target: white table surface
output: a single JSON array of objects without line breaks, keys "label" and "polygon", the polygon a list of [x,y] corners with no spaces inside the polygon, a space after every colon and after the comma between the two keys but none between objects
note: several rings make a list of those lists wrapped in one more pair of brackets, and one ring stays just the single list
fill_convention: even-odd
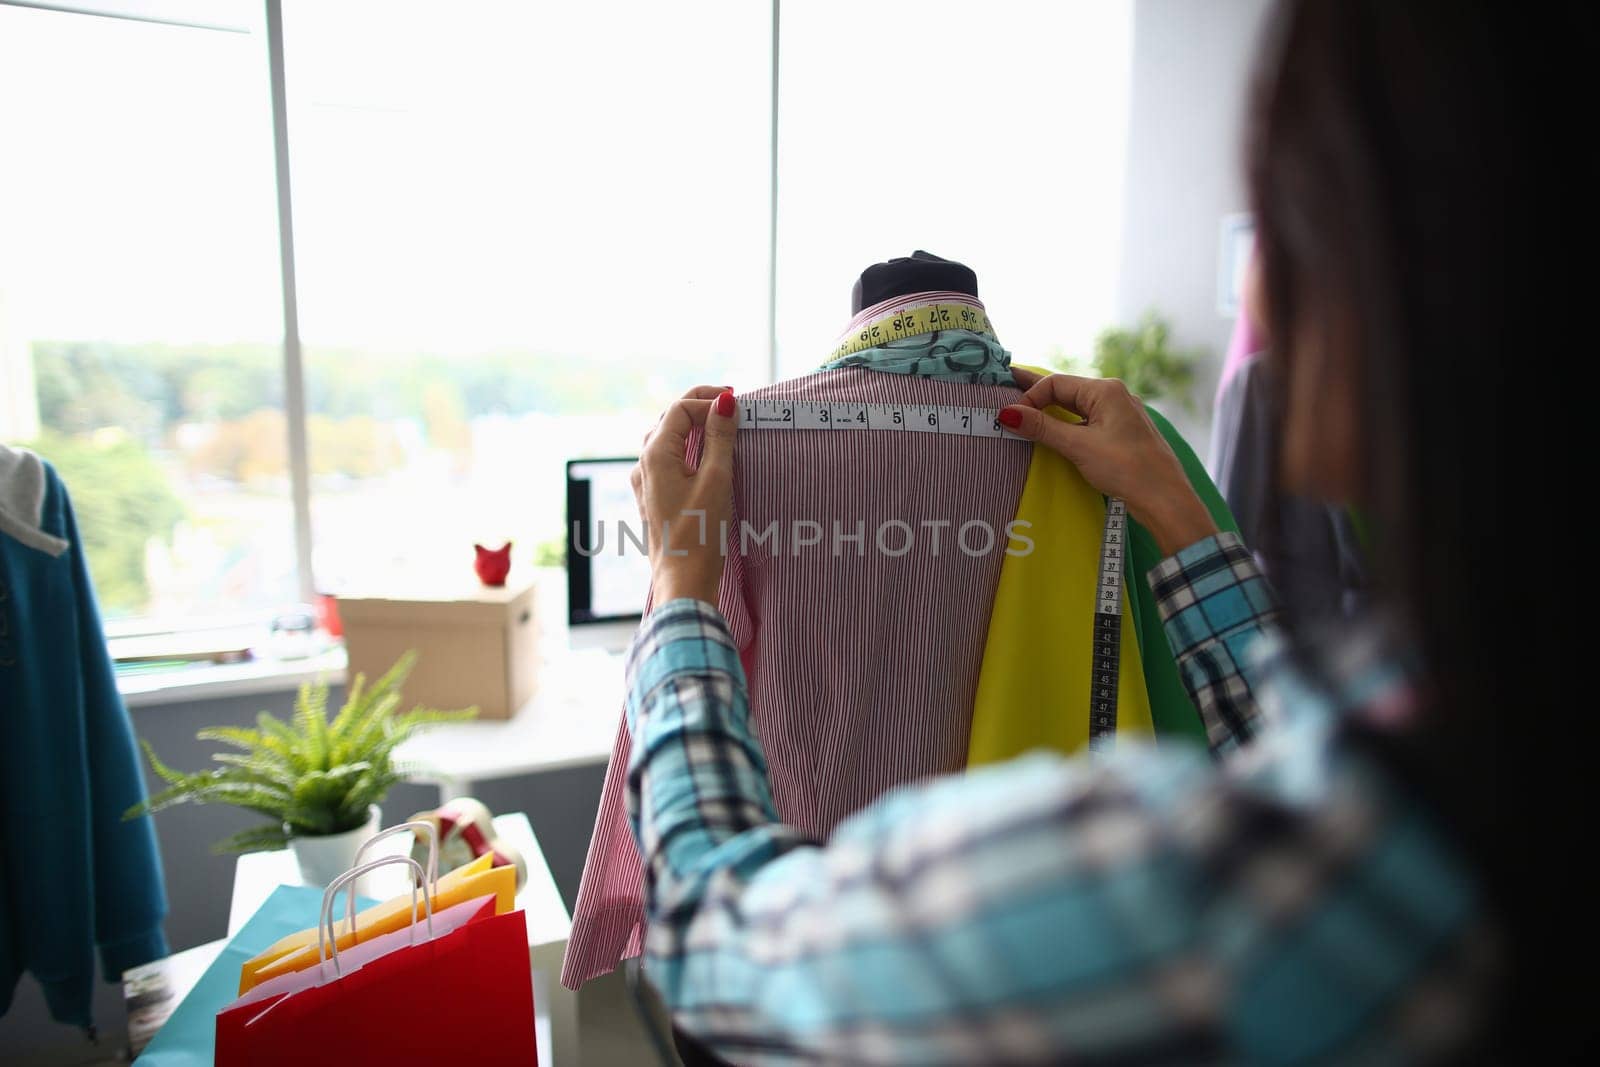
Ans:
[{"label": "white table surface", "polygon": [[342,645],[308,658],[284,660],[265,658],[232,664],[208,664],[142,674],[118,674],[116,681],[126,707],[134,708],[291,691],[306,683],[344,684],[346,675],[346,656]]},{"label": "white table surface", "polygon": [[[535,989],[535,1002],[540,1024],[548,1016],[548,1037],[541,1024],[540,1065],[558,1063],[565,1067],[578,1062],[577,995],[559,984],[559,972],[572,922],[526,816],[520,812],[495,817],[494,826],[498,838],[522,855],[528,866],[528,879],[514,902],[525,914]],[[292,851],[285,850],[244,854],[237,861],[229,917],[228,937],[234,936],[279,885],[303,885]],[[402,865],[370,872],[371,883],[361,891],[381,899],[407,891],[406,872]],[[399,833],[378,843],[369,852],[369,858],[407,854],[411,838]]]}]

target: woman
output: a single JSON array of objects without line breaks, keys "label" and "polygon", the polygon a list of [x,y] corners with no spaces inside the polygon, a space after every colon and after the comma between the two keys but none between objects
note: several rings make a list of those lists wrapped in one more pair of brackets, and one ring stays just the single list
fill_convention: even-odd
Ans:
[{"label": "woman", "polygon": [[[734,1061],[1049,1062],[1075,1057],[1188,1063],[1513,1058],[1583,1028],[1556,1000],[1567,986],[1538,970],[1545,926],[1564,919],[1541,895],[1563,853],[1535,853],[1523,823],[1554,817],[1514,774],[1538,761],[1543,782],[1565,783],[1538,719],[1556,713],[1551,666],[1525,648],[1555,616],[1554,586],[1530,564],[1527,512],[1502,496],[1548,460],[1540,425],[1488,414],[1526,410],[1515,355],[1554,294],[1537,241],[1560,230],[1547,182],[1563,152],[1540,122],[1576,34],[1503,5],[1290,0],[1274,17],[1250,106],[1249,175],[1283,397],[1282,485],[1361,508],[1374,529],[1372,618],[1316,645],[1278,611],[1245,545],[1215,528],[1166,447],[1121,383],[1060,376],[1026,380],[1024,400],[999,414],[1010,431],[1061,451],[1099,490],[1122,498],[1170,556],[1149,575],[1216,759],[1182,751],[1125,749],[1097,762],[1040,756],[893,793],[817,844],[777,821],[747,713],[741,667],[714,606],[721,563],[714,544],[652,539],[655,602],[630,655],[628,713],[635,740],[629,802],[647,873],[648,972],[680,1024]],[[670,409],[648,441],[634,483],[651,529],[729,513],[734,397],[702,388]],[[697,473],[683,464],[685,440],[703,425],[705,457]],[[1040,417],[1052,402],[1084,416],[1079,426]]]}]

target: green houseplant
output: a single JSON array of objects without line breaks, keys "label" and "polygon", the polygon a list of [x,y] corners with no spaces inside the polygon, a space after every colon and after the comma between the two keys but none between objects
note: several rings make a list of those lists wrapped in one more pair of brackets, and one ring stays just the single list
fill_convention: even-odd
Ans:
[{"label": "green houseplant", "polygon": [[[1103,331],[1096,340],[1089,368],[1095,376],[1122,379],[1130,390],[1147,402],[1170,398],[1178,401],[1187,410],[1194,411],[1192,392],[1196,366],[1205,353],[1203,349],[1175,349],[1171,347],[1170,326],[1166,319],[1154,311],[1147,311],[1134,328],[1111,327]],[[1080,374],[1084,371],[1074,359],[1056,360],[1061,369]]]},{"label": "green houseplant", "polygon": [[127,811],[129,819],[186,803],[224,803],[258,813],[269,820],[213,844],[215,852],[243,852],[294,847],[308,883],[323,884],[343,870],[364,838],[377,830],[378,806],[390,787],[402,778],[391,757],[396,747],[416,731],[434,725],[471,719],[477,710],[442,711],[418,707],[400,714],[401,689],[415,662],[415,652],[408,652],[369,688],[359,673],[350,687],[344,706],[329,720],[326,683],[302,685],[289,723],[264,711],[257,716],[257,728],[215,727],[198,731],[198,740],[218,742],[233,749],[212,755],[220,768],[190,773],[165,766],[148,742],[142,743],[152,768],[168,787]]}]

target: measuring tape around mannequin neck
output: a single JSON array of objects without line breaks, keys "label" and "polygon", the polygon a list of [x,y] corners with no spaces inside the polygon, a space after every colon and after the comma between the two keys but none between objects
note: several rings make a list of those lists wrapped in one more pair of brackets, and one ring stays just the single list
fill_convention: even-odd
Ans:
[{"label": "measuring tape around mannequin neck", "polygon": [[[952,405],[857,403],[771,398],[739,401],[738,417],[741,431],[817,431],[837,433],[864,431],[922,433],[1028,443],[1003,431],[994,408]],[[1093,625],[1088,729],[1090,751],[1104,751],[1112,745],[1116,731],[1122,607],[1123,569],[1127,516],[1124,501],[1111,497],[1107,502],[1100,552]]]},{"label": "measuring tape around mannequin neck", "polygon": [[939,301],[931,303],[902,307],[878,316],[847,333],[823,362],[828,363],[880,345],[946,329],[960,329],[995,336],[985,310],[976,304],[953,301]]}]

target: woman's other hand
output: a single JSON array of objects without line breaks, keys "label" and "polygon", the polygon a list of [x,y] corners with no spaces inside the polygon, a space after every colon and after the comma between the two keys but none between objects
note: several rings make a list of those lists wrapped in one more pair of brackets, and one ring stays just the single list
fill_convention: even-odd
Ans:
[{"label": "woman's other hand", "polygon": [[[738,412],[731,389],[700,385],[670,406],[647,437],[631,480],[648,539],[654,601],[657,605],[682,597],[692,597],[716,606],[723,564],[721,530],[731,514],[733,454]],[[691,469],[685,458],[688,436],[694,427],[703,427],[705,443],[698,469]]]},{"label": "woman's other hand", "polygon": [[[1014,378],[1025,391],[1021,402],[1000,409],[999,420],[1010,433],[1045,444],[1074,464],[1092,486],[1104,494],[1124,500],[1133,518],[1150,531],[1165,556],[1218,531],[1213,519],[1189,483],[1177,457],[1148,416],[1142,403],[1118,379],[1092,379],[1063,374],[1040,375],[1015,367]],[[1067,422],[1045,414],[1043,409],[1055,404],[1081,417],[1083,422]]]}]

